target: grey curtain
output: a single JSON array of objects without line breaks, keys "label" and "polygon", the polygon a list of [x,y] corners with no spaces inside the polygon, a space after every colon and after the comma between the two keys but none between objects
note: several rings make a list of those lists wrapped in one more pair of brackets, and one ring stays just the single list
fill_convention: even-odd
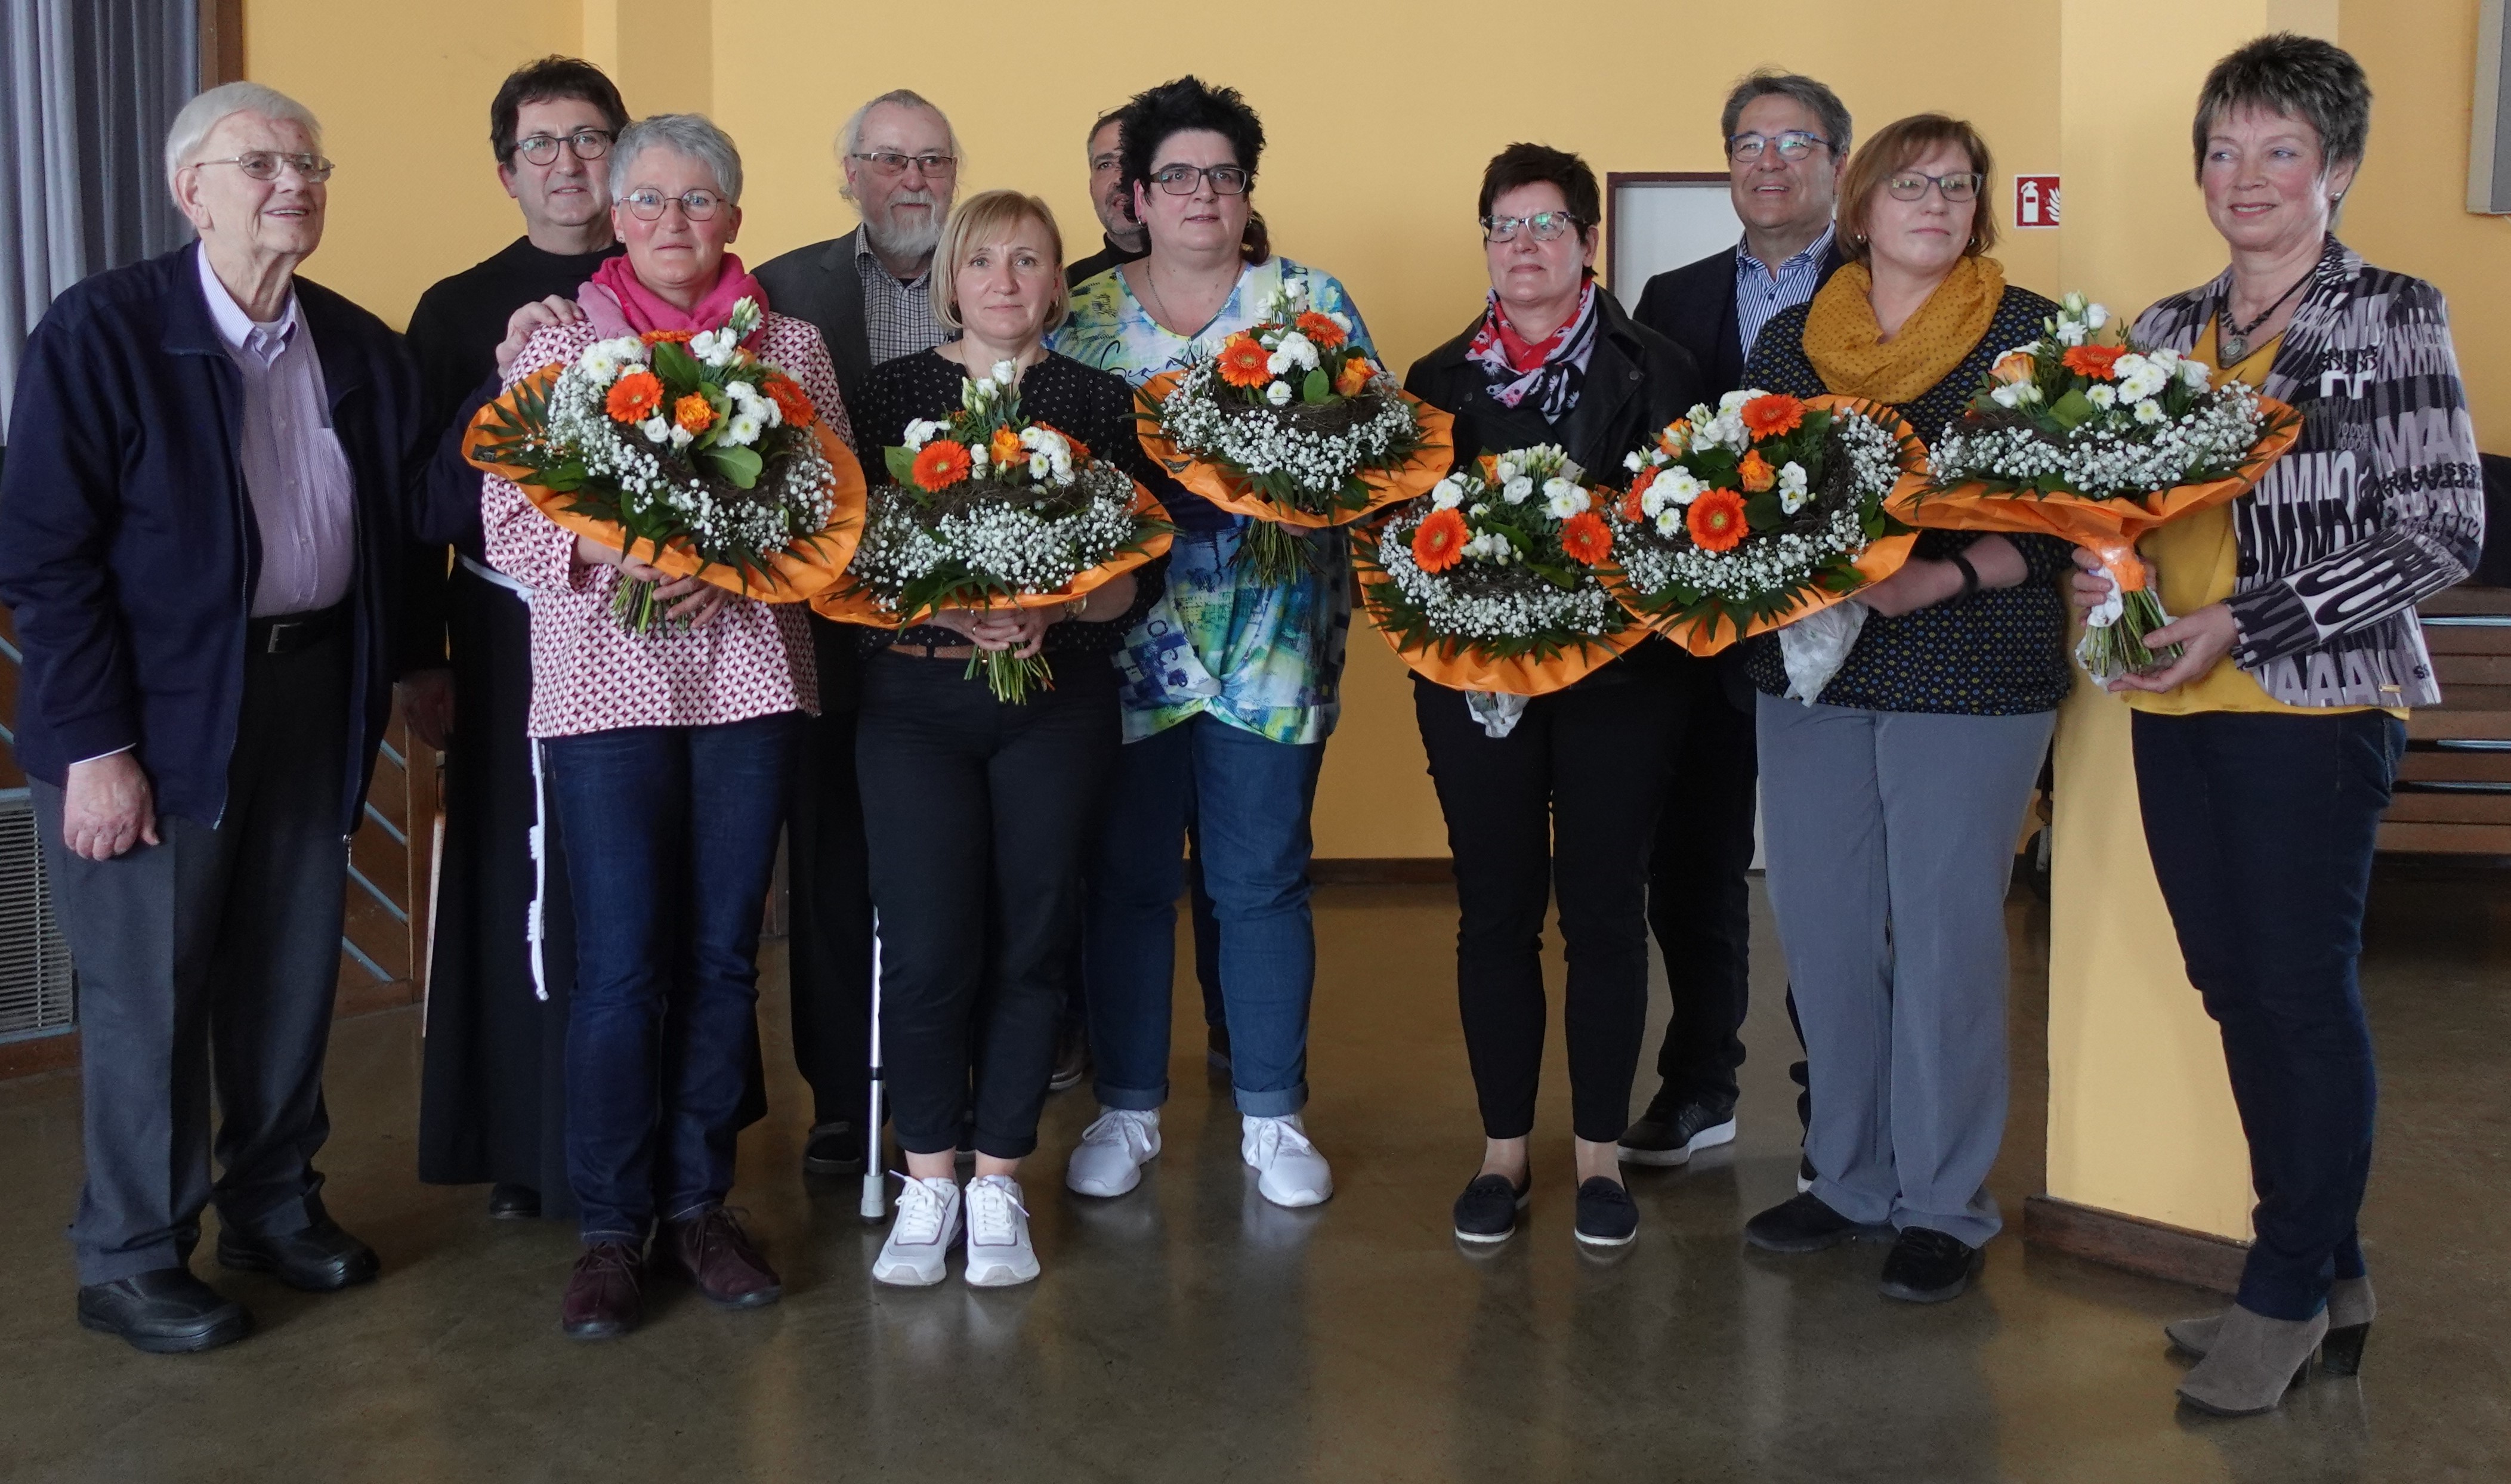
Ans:
[{"label": "grey curtain", "polygon": [[5,443],[22,340],[58,293],[87,276],[172,249],[191,234],[165,188],[162,154],[171,121],[195,91],[199,72],[197,0],[0,0],[0,443]]}]

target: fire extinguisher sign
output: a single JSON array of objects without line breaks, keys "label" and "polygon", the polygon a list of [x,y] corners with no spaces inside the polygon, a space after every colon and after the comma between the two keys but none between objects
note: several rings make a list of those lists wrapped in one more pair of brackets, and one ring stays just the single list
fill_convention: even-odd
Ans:
[{"label": "fire extinguisher sign", "polygon": [[2061,176],[2053,173],[2015,176],[2015,204],[2013,219],[2016,226],[2022,228],[2055,228],[2061,225],[2060,213]]}]

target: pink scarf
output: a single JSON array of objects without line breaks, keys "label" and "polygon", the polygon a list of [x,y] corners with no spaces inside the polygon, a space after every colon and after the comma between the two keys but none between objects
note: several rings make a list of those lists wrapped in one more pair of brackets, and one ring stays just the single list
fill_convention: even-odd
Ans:
[{"label": "pink scarf", "polygon": [[660,330],[697,332],[718,328],[729,320],[734,304],[743,297],[753,298],[763,315],[769,306],[763,287],[747,272],[737,254],[724,253],[715,283],[689,311],[680,310],[641,284],[625,254],[605,260],[578,294],[578,302],[599,335],[606,339]]}]

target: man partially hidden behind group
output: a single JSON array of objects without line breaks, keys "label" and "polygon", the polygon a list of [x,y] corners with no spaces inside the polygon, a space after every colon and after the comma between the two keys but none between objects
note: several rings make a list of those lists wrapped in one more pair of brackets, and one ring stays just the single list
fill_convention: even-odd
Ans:
[{"label": "man partially hidden behind group", "polygon": [[[802,723],[787,836],[792,926],[789,982],[795,1061],[814,1097],[814,1120],[803,1157],[806,1172],[822,1175],[855,1174],[863,1168],[870,1024],[871,907],[855,755],[860,688],[854,630],[814,615],[810,618],[822,711]],[[755,271],[774,310],[818,327],[848,407],[857,406],[873,364],[929,351],[946,336],[930,306],[926,278],[954,195],[960,147],[946,116],[915,93],[898,89],[868,101],[846,120],[835,139],[846,196],[862,216],[857,230],[782,254]]]},{"label": "man partially hidden behind group", "polygon": [[444,513],[454,551],[427,547],[411,582],[413,621],[440,665],[404,679],[404,711],[421,745],[446,751],[444,835],[431,947],[418,1156],[420,1179],[443,1184],[491,1183],[490,1214],[507,1218],[574,1215],[563,1161],[563,1038],[573,970],[572,910],[554,809],[545,807],[526,723],[531,688],[528,596],[520,585],[487,565],[480,526],[481,475],[459,458],[460,432],[497,388],[496,351],[519,305],[573,294],[619,248],[611,230],[605,155],[629,119],[617,89],[597,66],[554,56],[525,64],[505,80],[491,104],[489,137],[499,179],[522,212],[527,232],[491,257],[430,287],[412,314],[406,337],[421,371],[424,425],[443,434],[431,478],[430,510]]},{"label": "man partially hidden behind group", "polygon": [[377,1255],[329,1217],[312,1161],[329,1133],[322,1081],[340,956],[347,851],[388,713],[395,609],[413,518],[406,498],[428,447],[414,367],[387,325],[295,273],[322,242],[330,165],[311,113],[268,87],[237,82],[201,94],[175,116],[167,146],[168,184],[200,243],[82,281],[56,299],[27,343],[0,505],[0,600],[14,609],[24,660],[16,743],[32,790],[47,872],[80,976],[85,1183],[74,1224],[79,1322],[151,1351],[203,1351],[245,1335],[251,1316],[190,1271],[205,1206],[218,1207],[218,1264],[318,1292],[374,1278]]}]

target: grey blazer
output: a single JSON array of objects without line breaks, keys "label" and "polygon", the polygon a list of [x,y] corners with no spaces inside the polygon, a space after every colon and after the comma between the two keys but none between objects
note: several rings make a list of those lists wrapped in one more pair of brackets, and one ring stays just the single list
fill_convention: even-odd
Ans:
[{"label": "grey blazer", "polygon": [[819,329],[836,374],[842,399],[850,410],[858,405],[871,366],[861,279],[855,263],[861,226],[843,236],[789,251],[753,270],[775,312],[810,323]]}]

